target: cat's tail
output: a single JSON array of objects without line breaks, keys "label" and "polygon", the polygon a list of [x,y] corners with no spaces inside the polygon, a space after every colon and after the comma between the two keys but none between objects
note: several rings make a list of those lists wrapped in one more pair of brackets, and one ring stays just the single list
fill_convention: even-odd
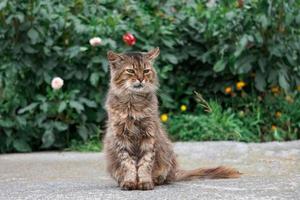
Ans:
[{"label": "cat's tail", "polygon": [[233,178],[238,178],[240,177],[242,173],[241,173],[237,170],[233,168],[222,166],[218,166],[220,167],[210,168],[200,168],[192,170],[178,170],[176,174],[175,181],[184,181],[197,179],[201,178],[206,179],[214,179]]}]

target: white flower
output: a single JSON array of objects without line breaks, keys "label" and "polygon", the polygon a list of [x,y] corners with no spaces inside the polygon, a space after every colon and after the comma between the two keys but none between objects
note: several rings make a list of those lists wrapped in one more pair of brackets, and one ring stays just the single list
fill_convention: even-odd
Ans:
[{"label": "white flower", "polygon": [[56,90],[60,89],[63,85],[64,83],[63,79],[60,78],[60,77],[56,77],[52,79],[51,83],[51,87]]},{"label": "white flower", "polygon": [[97,37],[93,37],[95,38],[91,38],[89,41],[90,45],[93,46],[97,46],[101,45],[102,41],[101,38]]}]

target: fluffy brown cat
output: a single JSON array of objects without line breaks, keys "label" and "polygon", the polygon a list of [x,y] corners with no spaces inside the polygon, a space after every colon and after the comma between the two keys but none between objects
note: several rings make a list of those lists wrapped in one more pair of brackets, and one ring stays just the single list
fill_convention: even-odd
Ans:
[{"label": "fluffy brown cat", "polygon": [[152,65],[153,61],[159,54],[159,48],[156,48],[146,53],[127,53],[119,54],[109,51],[107,55],[110,65],[111,78],[109,91],[106,102],[106,109],[108,113],[108,118],[106,135],[104,141],[106,157],[107,155],[108,170],[111,175],[118,183],[122,189],[131,190],[137,189],[144,190],[154,189],[154,185],[160,185],[174,181],[189,180],[196,178],[236,178],[241,175],[237,170],[226,167],[219,167],[207,169],[183,170],[179,169],[175,154],[170,141],[159,120],[158,102],[156,92],[158,85],[158,80],[156,72]]}]

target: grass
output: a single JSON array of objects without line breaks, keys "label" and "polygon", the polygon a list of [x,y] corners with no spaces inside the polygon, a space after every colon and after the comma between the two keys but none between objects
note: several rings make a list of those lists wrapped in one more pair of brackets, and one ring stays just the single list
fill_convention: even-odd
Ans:
[{"label": "grass", "polygon": [[65,151],[70,151],[87,152],[100,152],[102,149],[102,144],[100,140],[96,139],[92,139],[85,142],[73,140],[72,139],[70,147],[66,148]]}]

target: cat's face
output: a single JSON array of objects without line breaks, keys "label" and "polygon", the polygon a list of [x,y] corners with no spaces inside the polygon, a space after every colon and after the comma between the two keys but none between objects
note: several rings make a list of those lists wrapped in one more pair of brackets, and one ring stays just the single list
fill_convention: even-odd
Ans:
[{"label": "cat's face", "polygon": [[111,87],[119,92],[119,93],[124,92],[139,93],[143,93],[154,92],[157,87],[157,76],[155,70],[152,65],[153,61],[159,54],[159,48],[156,48],[146,53],[127,53],[119,54],[109,51],[108,54],[108,59],[110,64],[111,76]]}]

